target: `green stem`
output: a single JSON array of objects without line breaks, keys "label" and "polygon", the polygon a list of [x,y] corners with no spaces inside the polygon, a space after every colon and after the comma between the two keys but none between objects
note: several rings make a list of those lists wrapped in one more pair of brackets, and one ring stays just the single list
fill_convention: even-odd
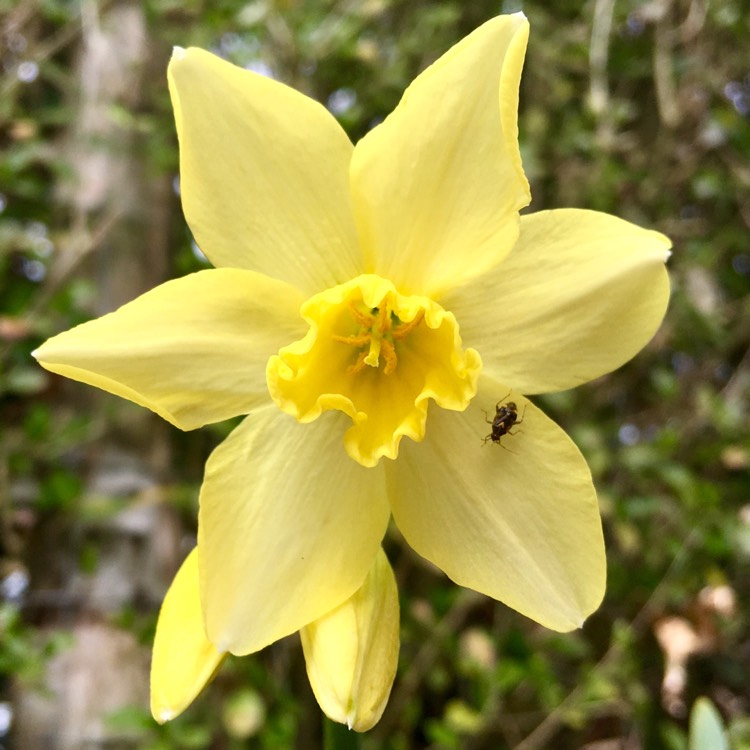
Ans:
[{"label": "green stem", "polygon": [[360,746],[360,739],[358,733],[349,729],[344,725],[324,718],[324,750],[359,750]]}]

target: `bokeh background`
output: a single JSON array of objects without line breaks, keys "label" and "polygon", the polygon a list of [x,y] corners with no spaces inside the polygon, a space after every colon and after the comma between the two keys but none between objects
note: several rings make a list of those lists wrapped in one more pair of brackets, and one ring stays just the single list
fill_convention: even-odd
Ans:
[{"label": "bokeh background", "polygon": [[[750,378],[750,4],[745,0],[435,1],[419,0],[0,0],[0,642],[0,748],[36,749],[418,748],[627,750],[688,748],[689,715],[697,697],[707,695],[727,729],[732,748],[750,748],[750,450],[747,397]],[[408,81],[457,40],[492,15],[524,9],[533,29],[521,89],[520,138],[535,209],[569,206],[601,209],[668,234],[676,245],[669,265],[674,290],[666,321],[648,348],[621,370],[575,390],[535,400],[575,438],[588,459],[598,488],[608,547],[609,579],[606,601],[581,630],[564,636],[545,630],[502,605],[451,584],[390,534],[385,545],[400,584],[403,652],[391,701],[380,724],[365,736],[338,731],[323,720],[306,680],[299,641],[293,636],[252,657],[228,660],[210,688],[180,719],[159,728],[147,711],[149,649],[160,600],[180,562],[194,543],[197,496],[204,460],[233,424],[182,434],[141,408],[51,375],[37,367],[29,354],[45,337],[114,308],[164,280],[204,267],[180,212],[177,146],[164,73],[173,45],[197,45],[292,85],[327,105],[355,141],[393,109]]]}]

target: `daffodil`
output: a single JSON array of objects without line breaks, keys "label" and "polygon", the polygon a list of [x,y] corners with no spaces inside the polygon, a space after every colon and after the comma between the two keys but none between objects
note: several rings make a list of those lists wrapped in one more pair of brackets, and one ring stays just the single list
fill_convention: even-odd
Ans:
[{"label": "daffodil", "polygon": [[[179,139],[182,203],[197,244],[216,267],[165,283],[112,313],[52,338],[35,353],[43,367],[145,405],[183,430],[240,415],[248,415],[209,458],[201,491],[197,561],[205,638],[220,653],[249,654],[318,620],[354,595],[371,569],[392,514],[407,543],[458,583],[489,595],[554,630],[576,629],[599,604],[605,587],[605,557],[596,497],[589,470],[575,444],[526,397],[576,386],[617,368],[647,344],[662,319],[669,295],[665,263],[670,243],[664,236],[606,214],[569,208],[519,216],[530,199],[517,139],[518,90],[529,27],[522,13],[492,19],[453,47],[411,83],[395,111],[354,146],[325,107],[280,83],[249,72],[198,49],[176,50],[168,71]],[[518,413],[517,425],[485,445],[495,409],[513,402]]]},{"label": "daffodil", "polygon": [[[378,721],[385,707],[396,671],[399,647],[399,606],[395,579],[384,552],[380,550],[362,585],[350,598],[322,617],[303,628],[300,633],[310,682],[318,702],[329,717],[357,731],[366,731]],[[195,548],[184,561],[164,599],[157,624],[151,668],[151,712],[161,724],[182,713],[213,677],[227,656],[206,638],[199,594],[198,554]]]}]

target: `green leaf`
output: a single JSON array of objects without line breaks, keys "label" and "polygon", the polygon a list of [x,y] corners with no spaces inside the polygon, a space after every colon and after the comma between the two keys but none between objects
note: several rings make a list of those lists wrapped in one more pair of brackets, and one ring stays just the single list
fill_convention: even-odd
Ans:
[{"label": "green leaf", "polygon": [[729,750],[729,746],[727,741],[721,716],[715,706],[708,698],[700,697],[695,702],[691,711],[689,729],[689,750]]}]

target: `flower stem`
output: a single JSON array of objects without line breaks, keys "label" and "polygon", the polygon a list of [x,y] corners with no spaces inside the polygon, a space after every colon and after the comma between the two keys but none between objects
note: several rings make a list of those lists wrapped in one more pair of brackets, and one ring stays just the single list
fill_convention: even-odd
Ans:
[{"label": "flower stem", "polygon": [[324,750],[359,750],[360,746],[360,737],[358,733],[349,729],[344,725],[324,718]]}]

